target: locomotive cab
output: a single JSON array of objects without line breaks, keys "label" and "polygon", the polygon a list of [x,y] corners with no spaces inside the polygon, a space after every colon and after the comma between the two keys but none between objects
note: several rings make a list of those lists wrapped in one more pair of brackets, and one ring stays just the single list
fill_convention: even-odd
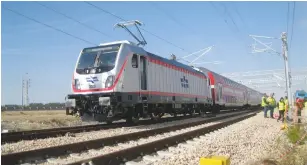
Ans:
[{"label": "locomotive cab", "polygon": [[[111,122],[113,120],[107,120],[113,118],[119,115],[118,112],[123,113],[122,109],[117,107],[116,103],[121,99],[119,90],[122,85],[123,84],[119,83],[126,61],[126,57],[129,55],[124,45],[131,44],[127,41],[122,42],[118,42],[103,44],[95,47],[85,48],[81,51],[76,64],[73,76],[72,85],[71,83],[72,94],[68,95],[66,101],[66,115],[78,115],[84,120],[104,121]],[[119,109],[121,110],[115,112],[115,110]]]},{"label": "locomotive cab", "polygon": [[120,44],[113,45],[107,46],[102,46],[91,48],[87,48],[83,49],[79,57],[75,70],[73,82],[72,86],[73,92],[78,93],[84,93],[100,91],[96,89],[108,89],[113,85],[115,77],[114,76],[114,72],[116,68],[116,60],[119,54]]}]

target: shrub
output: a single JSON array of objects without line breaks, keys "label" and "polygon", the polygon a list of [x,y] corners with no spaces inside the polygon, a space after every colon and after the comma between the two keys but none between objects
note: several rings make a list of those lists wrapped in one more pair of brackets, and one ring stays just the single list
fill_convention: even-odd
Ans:
[{"label": "shrub", "polygon": [[[286,135],[290,142],[294,144],[294,143],[298,142],[305,134],[306,132],[303,128],[302,129],[300,125],[295,125],[288,127],[288,130],[286,131]],[[304,140],[305,141],[307,140],[307,136],[305,136],[305,138],[298,144],[304,144]]]}]

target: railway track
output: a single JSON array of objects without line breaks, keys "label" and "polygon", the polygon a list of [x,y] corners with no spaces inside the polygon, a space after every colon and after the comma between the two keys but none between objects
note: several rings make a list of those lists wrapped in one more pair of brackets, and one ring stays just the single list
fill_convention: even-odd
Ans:
[{"label": "railway track", "polygon": [[[1,133],[1,144],[16,142],[23,140],[27,140],[40,139],[51,137],[63,136],[68,133],[76,133],[93,131],[102,130],[112,129],[117,128],[134,126],[139,125],[147,125],[164,122],[169,122],[178,120],[187,119],[194,117],[195,116],[178,116],[177,118],[171,117],[163,118],[162,117],[160,121],[146,120],[141,120],[136,124],[129,124],[125,122],[121,122],[110,124],[103,124],[89,125],[83,126],[65,127],[57,128],[45,129],[37,130],[23,131],[17,132]],[[221,114],[228,113],[232,111],[227,110],[229,111],[221,111]]]},{"label": "railway track", "polygon": [[[125,122],[121,122],[110,124],[105,124],[87,125],[83,126],[65,127],[57,128],[45,129],[37,130],[23,131],[17,132],[1,133],[1,138],[2,136],[1,142],[2,144],[6,143],[17,142],[23,140],[43,139],[44,138],[62,136],[68,133],[76,133],[93,131],[102,130],[112,129],[117,128],[134,126],[141,125],[148,125],[158,123],[157,121],[149,120],[141,120],[136,124],[129,124]],[[158,122],[167,122],[185,119],[191,118],[191,116],[178,116],[177,118],[171,117],[163,118]]]},{"label": "railway track", "polygon": [[248,112],[237,112],[227,115],[221,115],[217,117],[202,120],[173,126],[149,130],[122,135],[88,141],[84,141],[79,143],[75,143],[64,145],[46,148],[15,153],[2,155],[2,164],[19,164],[28,162],[35,163],[41,163],[46,161],[50,162],[55,157],[76,156],[75,152],[76,153],[80,153],[86,151],[93,150],[110,146],[129,141],[134,141],[138,139],[145,138],[156,135],[191,127],[196,126],[207,123],[216,121],[227,118],[234,117],[238,116],[239,114],[244,116],[225,122],[224,122],[189,132],[187,132],[181,135],[172,136],[168,138],[126,149],[118,151],[108,154],[99,156],[85,160],[78,161],[70,164],[83,164],[89,162],[96,165],[101,164],[119,164],[125,161],[134,159],[138,156],[138,153],[142,153],[147,154],[154,151],[159,150],[166,146],[172,145],[183,140],[186,140],[200,134],[212,131],[252,116],[256,114],[256,112],[248,115],[244,115]]}]

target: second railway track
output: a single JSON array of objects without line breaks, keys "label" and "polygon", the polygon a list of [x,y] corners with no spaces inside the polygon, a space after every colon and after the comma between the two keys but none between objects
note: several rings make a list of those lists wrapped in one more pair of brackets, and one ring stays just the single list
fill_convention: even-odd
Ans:
[{"label": "second railway track", "polygon": [[[6,143],[17,142],[22,140],[26,140],[41,139],[51,137],[62,136],[66,134],[67,133],[76,133],[92,131],[103,130],[111,129],[116,128],[133,126],[140,125],[146,125],[158,123],[157,121],[147,120],[141,120],[139,123],[135,124],[129,124],[125,122],[121,122],[110,124],[104,124],[86,125],[82,126],[66,127],[57,128],[45,129],[37,130],[23,131],[17,132],[1,133],[1,142],[2,144]],[[190,116],[179,116],[176,118],[170,117],[166,118],[162,118],[159,122],[167,122],[191,118]]]},{"label": "second railway track", "polygon": [[[239,114],[244,114],[248,112],[244,112],[242,113],[238,113],[216,117],[205,120],[198,121],[194,122],[167,127],[149,130],[122,135],[99,139],[64,145],[45,148],[15,153],[2,155],[2,163],[7,164],[20,164],[26,162],[38,163],[42,161],[46,161],[49,158],[70,155],[70,157],[72,153],[80,153],[87,150],[94,149],[98,149],[107,146],[111,146],[116,144],[148,137],[159,134],[167,133],[168,132],[182,129],[195,126],[214,121],[236,116]],[[89,161],[95,162],[94,164],[110,164],[105,161],[109,161],[110,154],[112,157],[112,153],[101,156],[105,158],[95,158],[88,160],[77,162],[71,164],[81,164],[85,162],[91,162]],[[146,147],[145,146],[146,150],[151,150],[160,149],[161,145],[157,145],[150,149],[150,147]],[[128,156],[133,153],[128,153],[127,155],[130,161],[133,156]],[[235,119],[230,122],[225,122],[229,124],[236,121],[239,119]],[[126,149],[122,151],[117,151],[120,153],[127,153]],[[121,163],[124,159],[119,159],[121,160],[116,160],[116,162],[120,161]],[[208,130],[214,130],[214,126]],[[224,126],[223,123],[219,126]],[[119,158],[123,158],[120,155]],[[114,159],[114,156],[111,158]]]},{"label": "second railway track", "polygon": [[[27,140],[40,139],[52,137],[63,136],[67,133],[76,133],[92,131],[103,130],[111,129],[116,128],[133,126],[140,125],[145,125],[154,124],[160,122],[168,122],[185,119],[191,118],[193,116],[178,116],[177,118],[171,117],[163,118],[162,117],[160,121],[144,120],[140,120],[139,123],[135,124],[128,124],[125,122],[121,122],[110,124],[104,124],[88,125],[80,126],[68,127],[54,128],[37,130],[23,131],[17,132],[1,133],[1,144],[16,142],[23,140]],[[232,112],[230,111],[221,111],[222,114]]]}]

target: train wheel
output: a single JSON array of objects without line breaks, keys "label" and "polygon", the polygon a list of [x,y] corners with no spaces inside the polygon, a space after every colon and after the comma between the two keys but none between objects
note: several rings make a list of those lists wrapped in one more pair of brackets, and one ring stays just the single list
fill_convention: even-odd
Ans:
[{"label": "train wheel", "polygon": [[161,118],[166,114],[164,113],[160,113],[159,116],[159,118]]},{"label": "train wheel", "polygon": [[112,124],[114,122],[111,120],[107,120],[106,123],[108,124]]},{"label": "train wheel", "polygon": [[195,114],[195,109],[190,109],[189,111],[189,115],[192,116]]},{"label": "train wheel", "polygon": [[177,117],[177,113],[175,112],[170,114],[170,115],[174,117]]},{"label": "train wheel", "polygon": [[92,122],[96,121],[93,116],[92,116],[87,113],[83,113],[83,114],[81,117],[79,113],[78,115],[80,116],[82,122]]},{"label": "train wheel", "polygon": [[204,110],[200,109],[199,112],[199,116],[201,117],[205,117],[206,114]]},{"label": "train wheel", "polygon": [[163,115],[162,113],[157,112],[154,112],[150,113],[150,116],[152,120],[156,120],[155,121],[160,119]]},{"label": "train wheel", "polygon": [[140,117],[140,113],[136,112],[133,108],[130,108],[128,112],[129,113],[127,118],[126,121],[128,123],[135,124],[139,122]]}]

